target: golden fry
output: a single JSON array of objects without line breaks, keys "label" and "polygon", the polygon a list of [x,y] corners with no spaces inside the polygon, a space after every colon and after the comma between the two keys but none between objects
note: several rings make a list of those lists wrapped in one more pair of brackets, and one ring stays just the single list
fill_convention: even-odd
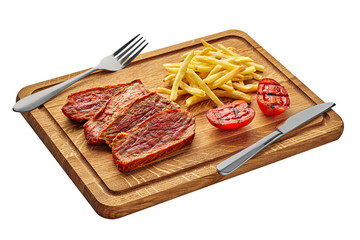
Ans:
[{"label": "golden fry", "polygon": [[198,60],[202,62],[209,63],[215,65],[220,65],[226,69],[228,70],[232,70],[238,67],[237,65],[230,63],[226,61],[217,59],[212,57],[206,56],[195,56],[196,60]]},{"label": "golden fry", "polygon": [[[219,97],[225,97],[239,100],[243,100],[249,103],[251,103],[251,96],[245,93],[238,91],[235,90],[235,91],[230,92],[222,90],[213,90],[214,93]],[[186,100],[186,106],[188,107],[197,103],[210,99],[209,96],[202,97],[192,96]]]},{"label": "golden fry", "polygon": [[194,51],[190,51],[192,52],[186,57],[184,61],[181,65],[179,71],[178,71],[173,83],[172,88],[171,94],[170,95],[170,99],[171,101],[175,101],[177,98],[177,91],[179,87],[180,83],[180,82],[184,76],[186,71],[187,67],[194,55]]},{"label": "golden fry", "polygon": [[226,59],[233,58],[233,56],[225,54],[226,53],[211,51],[207,54],[207,56],[212,57],[218,59]]},{"label": "golden fry", "polygon": [[208,96],[202,97],[192,96],[188,98],[187,98],[185,102],[187,107],[188,107],[202,101],[210,99]]},{"label": "golden fry", "polygon": [[204,40],[202,39],[201,41],[204,47],[210,48],[211,49],[215,51],[216,51],[220,50],[218,49]]},{"label": "golden fry", "polygon": [[240,66],[236,68],[229,72],[225,75],[218,79],[213,83],[213,88],[216,88],[222,85],[232,78],[233,77],[240,72],[242,72],[243,71],[245,67],[244,66]]},{"label": "golden fry", "polygon": [[252,92],[256,92],[258,88],[258,84],[246,84],[246,85],[242,82],[233,82],[233,85],[232,86],[236,89],[246,93]]},{"label": "golden fry", "polygon": [[[181,56],[184,58],[185,58],[192,52],[190,51],[188,52],[187,52]],[[200,50],[193,50],[195,55],[200,55],[198,54],[202,51]]]},{"label": "golden fry", "polygon": [[259,71],[263,72],[264,70],[264,66],[253,62],[248,61],[243,63],[248,66],[254,66],[257,71]]},{"label": "golden fry", "polygon": [[209,47],[207,47],[198,54],[196,55],[205,55],[212,49]]},{"label": "golden fry", "polygon": [[[170,95],[171,93],[171,89],[166,88],[158,87],[156,91],[157,93]],[[180,89],[179,91],[178,89],[178,95],[182,95],[187,94],[189,93],[185,91]]]},{"label": "golden fry", "polygon": [[248,67],[243,71],[239,74],[245,75],[250,74],[254,72],[256,72],[256,70],[255,66],[252,66]]},{"label": "golden fry", "polygon": [[251,58],[245,57],[230,57],[225,60],[231,63],[240,64],[244,64],[248,66],[252,66],[250,65],[254,62],[253,61]]},{"label": "golden fry", "polygon": [[257,80],[261,80],[262,78],[262,76],[261,75],[254,72],[250,75],[252,75],[253,79]]},{"label": "golden fry", "polygon": [[209,73],[213,68],[214,67],[204,65],[200,65],[196,64],[197,65],[192,65],[190,68],[194,70],[196,72],[204,72]]},{"label": "golden fry", "polygon": [[241,56],[237,54],[232,51],[221,44],[218,44],[218,47],[225,53],[231,56],[235,56],[238,57]]},{"label": "golden fry", "polygon": [[222,68],[222,66],[221,65],[217,65],[214,67],[213,68],[209,73],[207,76],[208,77],[209,77],[219,72]]},{"label": "golden fry", "polygon": [[206,96],[206,93],[202,90],[198,88],[192,87],[181,81],[179,87],[180,85],[180,88],[189,93],[195,96],[197,96],[201,97]]},{"label": "golden fry", "polygon": [[[234,87],[226,84],[224,84],[220,86],[217,88],[225,90],[226,91],[230,92],[235,90]],[[211,89],[211,84],[210,87]]]},{"label": "golden fry", "polygon": [[175,74],[171,74],[167,76],[164,78],[165,83],[166,82],[170,82],[168,83],[172,84],[173,80],[174,79],[176,75]]},{"label": "golden fry", "polygon": [[228,72],[225,70],[220,72],[219,72],[205,78],[203,81],[204,82],[208,84],[215,82],[215,81],[225,75]]},{"label": "golden fry", "polygon": [[217,90],[213,90],[213,91],[217,96],[222,97],[232,98],[233,99],[244,100],[249,103],[251,102],[251,96],[247,94],[240,91],[235,90],[230,92],[229,91]]},{"label": "golden fry", "polygon": [[207,96],[211,99],[219,106],[223,105],[223,104],[220,100],[211,90],[202,80],[192,69],[188,69],[186,72],[199,86],[200,88],[204,90]]}]

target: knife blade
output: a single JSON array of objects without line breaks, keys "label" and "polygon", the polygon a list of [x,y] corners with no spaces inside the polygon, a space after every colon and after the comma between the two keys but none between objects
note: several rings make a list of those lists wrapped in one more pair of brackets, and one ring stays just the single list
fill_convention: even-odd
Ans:
[{"label": "knife blade", "polygon": [[336,104],[331,102],[327,102],[316,105],[306,109],[288,118],[282,125],[278,126],[276,130],[249,147],[239,152],[217,165],[218,172],[222,175],[227,175],[231,173],[240,167],[246,162],[267,146],[280,138],[291,131],[308,122],[312,120],[321,114],[331,109]]}]

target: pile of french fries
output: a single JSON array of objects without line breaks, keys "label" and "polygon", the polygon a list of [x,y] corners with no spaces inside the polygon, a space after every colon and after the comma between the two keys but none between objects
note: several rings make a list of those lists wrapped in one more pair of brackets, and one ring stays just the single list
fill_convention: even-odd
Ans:
[{"label": "pile of french fries", "polygon": [[[242,56],[235,52],[235,49],[231,47],[226,47],[221,44],[214,46],[204,40],[200,40],[205,48],[202,50],[193,50],[184,54],[184,61],[180,63],[167,63],[163,65],[169,74],[164,80],[170,84],[171,89],[159,87],[156,92],[170,95],[170,101],[176,101],[179,95],[190,94],[186,101],[186,106],[188,107],[202,101],[210,99],[215,102],[217,106],[224,105],[218,97],[224,97],[244,100],[249,103],[251,102],[251,97],[248,92],[257,92],[258,82],[262,77],[258,72],[263,72],[264,66],[256,63],[249,57]],[[244,84],[250,80],[258,80],[254,83],[250,83]]]}]

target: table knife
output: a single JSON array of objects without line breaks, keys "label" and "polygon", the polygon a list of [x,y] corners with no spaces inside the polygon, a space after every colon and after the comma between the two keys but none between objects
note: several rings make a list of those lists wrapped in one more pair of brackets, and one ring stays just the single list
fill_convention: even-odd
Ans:
[{"label": "table knife", "polygon": [[288,118],[282,125],[278,126],[276,130],[268,135],[249,147],[239,152],[217,165],[218,172],[222,175],[227,175],[231,173],[237,169],[267,146],[280,138],[291,131],[315,118],[321,114],[331,109],[336,104],[331,102],[327,102],[313,106],[302,111]]}]

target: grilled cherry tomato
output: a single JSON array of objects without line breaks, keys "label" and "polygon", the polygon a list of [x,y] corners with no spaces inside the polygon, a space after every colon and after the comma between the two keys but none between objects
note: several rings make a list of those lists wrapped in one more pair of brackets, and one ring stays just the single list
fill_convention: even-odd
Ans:
[{"label": "grilled cherry tomato", "polygon": [[215,109],[212,109],[207,112],[206,116],[210,123],[214,126],[221,129],[230,130],[240,128],[250,123],[253,119],[255,115],[255,111],[243,100],[238,100],[231,103],[220,106]]},{"label": "grilled cherry tomato", "polygon": [[260,108],[265,115],[277,115],[282,113],[288,108],[290,104],[290,100],[287,92],[284,87],[277,82],[273,79],[268,78],[264,78],[259,82],[257,94],[257,101]]}]

